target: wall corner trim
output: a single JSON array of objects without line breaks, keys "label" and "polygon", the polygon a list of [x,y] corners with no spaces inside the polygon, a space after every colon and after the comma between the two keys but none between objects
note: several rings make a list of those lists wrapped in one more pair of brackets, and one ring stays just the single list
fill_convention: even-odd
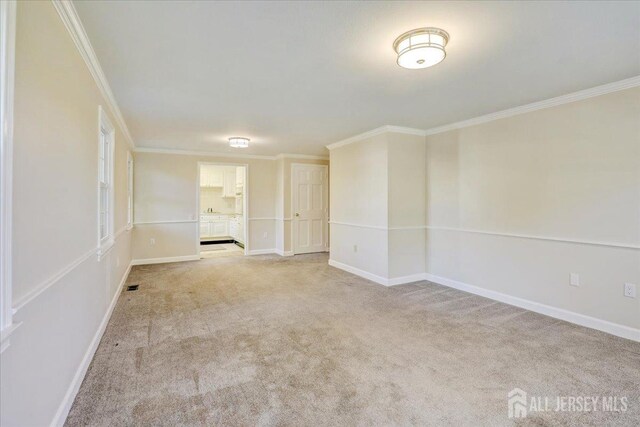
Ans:
[{"label": "wall corner trim", "polygon": [[51,0],[54,6],[87,66],[117,123],[122,131],[130,147],[135,149],[135,144],[104,73],[97,57],[75,8],[71,0]]},{"label": "wall corner trim", "polygon": [[117,303],[119,297],[133,265],[130,263],[121,280],[99,327],[90,343],[88,348],[84,355],[78,368],[57,411],[51,424],[52,427],[63,426],[91,362]]}]

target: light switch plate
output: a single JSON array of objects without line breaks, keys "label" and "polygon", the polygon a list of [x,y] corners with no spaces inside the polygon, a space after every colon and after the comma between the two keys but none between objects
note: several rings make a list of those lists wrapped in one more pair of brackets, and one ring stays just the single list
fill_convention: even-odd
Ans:
[{"label": "light switch plate", "polygon": [[579,274],[575,273],[571,273],[570,276],[570,285],[573,286],[579,287],[580,285],[580,281]]}]

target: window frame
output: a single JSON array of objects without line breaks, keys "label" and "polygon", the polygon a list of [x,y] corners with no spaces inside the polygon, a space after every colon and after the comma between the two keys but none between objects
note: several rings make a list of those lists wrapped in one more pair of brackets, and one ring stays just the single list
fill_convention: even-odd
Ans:
[{"label": "window frame", "polygon": [[[115,158],[115,129],[103,108],[99,105],[98,114],[99,118],[98,123],[98,165],[97,188],[97,247],[98,259],[105,255],[113,245],[115,240],[114,225],[114,180]],[[105,220],[106,234],[102,234],[102,212],[104,207],[105,213]],[[102,190],[106,189],[106,207],[103,206]],[[107,145],[105,150],[104,144]]]},{"label": "window frame", "polygon": [[10,345],[10,335],[22,324],[13,322],[13,303],[12,286],[13,282],[12,267],[12,231],[13,169],[12,165],[13,157],[13,124],[14,100],[15,45],[16,15],[17,2],[12,1],[1,1],[0,6],[0,353],[4,352]]}]

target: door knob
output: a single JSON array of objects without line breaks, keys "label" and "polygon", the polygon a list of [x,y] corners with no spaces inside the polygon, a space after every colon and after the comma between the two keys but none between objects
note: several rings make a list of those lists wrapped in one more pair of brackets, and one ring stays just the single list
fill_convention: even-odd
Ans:
[{"label": "door knob", "polygon": [[295,213],[295,216],[298,217],[301,215],[299,213]]}]

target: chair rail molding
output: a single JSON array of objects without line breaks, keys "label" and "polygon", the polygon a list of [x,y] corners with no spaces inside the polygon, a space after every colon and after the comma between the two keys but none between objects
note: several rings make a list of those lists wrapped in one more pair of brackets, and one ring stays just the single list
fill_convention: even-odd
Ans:
[{"label": "chair rail molding", "polygon": [[446,231],[464,233],[480,234],[514,238],[540,240],[567,243],[586,245],[602,246],[636,250],[640,249],[640,245],[618,242],[600,241],[568,238],[552,236],[542,236],[521,234],[482,230],[459,228],[455,227],[435,226],[425,226],[429,230]]},{"label": "chair rail molding", "polygon": [[[96,248],[90,250],[74,260],[69,264],[33,288],[31,291],[20,298],[13,304],[12,310],[13,314],[17,313],[20,309],[24,307],[43,293],[48,289],[53,286],[68,274],[74,270],[83,263],[98,253],[100,249],[96,247]],[[106,255],[117,243],[120,236],[130,231],[125,227],[115,233],[114,244],[102,255]]]}]

